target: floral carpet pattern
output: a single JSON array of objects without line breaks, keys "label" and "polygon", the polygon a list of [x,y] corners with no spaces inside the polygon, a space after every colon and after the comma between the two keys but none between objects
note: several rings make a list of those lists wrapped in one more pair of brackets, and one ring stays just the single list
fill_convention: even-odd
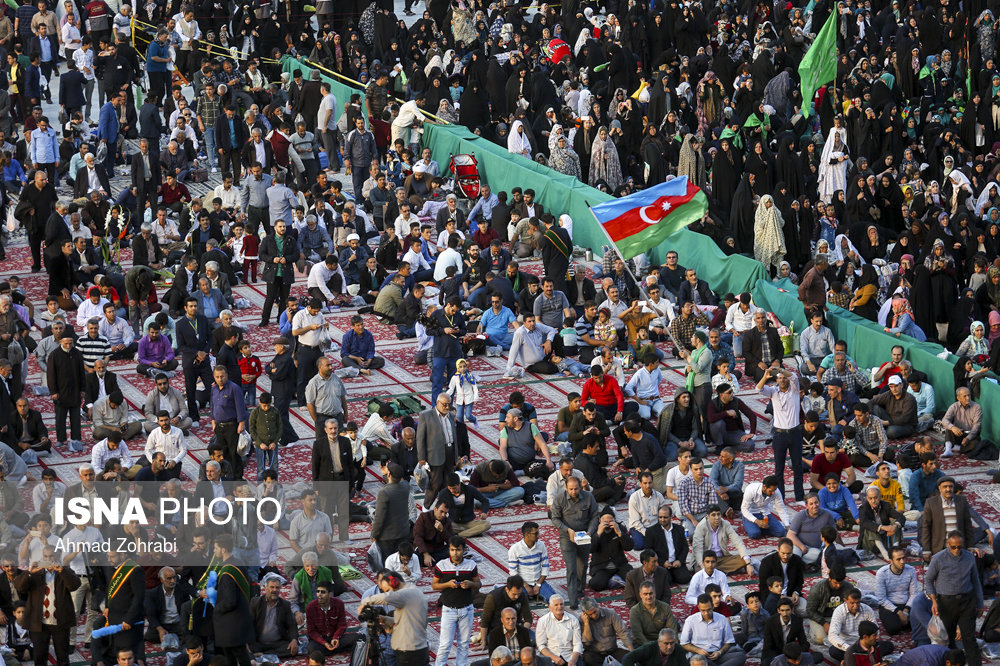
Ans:
[{"label": "floral carpet pattern", "polygon": [[[506,359],[478,356],[470,360],[470,369],[479,377],[480,399],[475,408],[481,427],[470,430],[473,463],[498,457],[498,412],[513,390],[521,391],[538,412],[540,428],[551,431],[569,392],[580,390],[582,379],[528,375],[516,382],[502,380]],[[369,376],[345,380],[349,394],[349,419],[364,424],[368,398],[414,394],[428,407],[429,368],[412,363],[416,342],[396,340],[394,328],[380,324],[370,315],[365,316],[366,325],[376,338],[377,352],[386,359],[385,367]],[[548,545],[551,568],[550,582],[560,591],[564,589],[565,571],[558,545],[558,535],[541,506],[528,505],[490,511],[491,530],[470,542],[472,551],[481,557],[480,572],[486,590],[505,582],[507,548],[519,539],[523,522],[531,520],[541,523],[541,540]],[[943,461],[943,469],[968,486],[968,498],[991,524],[1000,524],[1000,486],[989,486],[992,471],[987,464],[958,457]],[[274,353],[270,343],[277,334],[277,327],[257,328],[266,289],[261,282],[234,287],[235,295],[249,300],[250,308],[236,311],[236,318],[261,361],[266,363]],[[740,396],[758,416],[757,451],[740,456],[746,464],[746,482],[758,481],[774,471],[768,437],[770,426],[764,402],[746,379],[740,384]],[[302,441],[280,453],[280,478],[286,485],[309,477],[313,425],[306,411],[291,409],[290,418]],[[48,284],[45,274],[30,274],[28,249],[23,241],[14,242],[0,268],[0,280],[16,274],[37,310],[43,306]],[[350,590],[342,596],[354,624],[360,595],[374,583],[364,555],[370,542],[368,524],[356,523],[351,526],[352,543],[348,550],[362,578],[349,581]],[[138,419],[146,394],[154,388],[152,380],[136,375],[134,362],[116,361],[109,366],[117,375],[127,403]],[[77,481],[76,466],[89,459],[90,431],[85,422],[84,437],[88,450],[77,454],[58,447],[40,465],[54,469],[66,484]],[[199,463],[207,458],[206,447],[211,435],[209,418],[202,418],[202,426],[193,430],[187,438],[189,452],[184,464],[185,477],[196,477]],[[438,595],[430,590],[430,572],[425,571],[419,584],[431,602],[429,637],[432,655],[437,649],[439,623]],[[667,353],[663,368],[665,383],[660,394],[670,397],[683,382],[683,363]],[[871,589],[879,560],[850,571],[851,580],[862,589]],[[629,613],[619,591],[596,593],[600,602],[627,619]],[[335,328],[334,339],[340,341],[355,311],[346,309],[326,316]],[[377,468],[370,468],[362,499],[372,501],[383,481]],[[730,578],[735,597],[741,600],[747,591],[756,587],[756,580],[743,575]],[[40,411],[51,429],[54,409],[48,397],[30,397],[32,406]],[[756,559],[774,551],[774,540],[749,540],[747,545]],[[681,622],[690,612],[679,589],[671,604]],[[32,356],[26,381],[29,386],[40,384],[40,371]],[[141,455],[145,439],[139,436],[128,443],[133,455]],[[292,295],[305,296],[305,275],[298,274]],[[539,261],[526,261],[522,267],[537,274],[543,269]],[[165,663],[165,658],[150,646],[150,663]],[[627,520],[627,506],[624,501],[615,507],[621,521]],[[783,471],[786,489],[791,492],[792,471],[788,467]],[[246,472],[248,479],[256,479],[255,463],[251,457]],[[857,532],[844,533],[846,544],[856,545]],[[175,376],[170,382],[183,392],[183,376]],[[894,641],[900,649],[909,646],[908,635]],[[73,656],[76,664],[89,657],[85,650]],[[290,553],[286,534],[280,535],[284,553]],[[261,378],[257,392],[269,389],[267,378]],[[331,659],[327,663],[349,663],[346,655]],[[484,658],[483,652],[474,645],[472,658]],[[546,611],[540,607],[535,610],[536,618]],[[304,658],[286,663],[305,664]],[[807,588],[816,581],[815,577],[807,580]],[[334,367],[340,367],[339,357],[334,358]],[[637,567],[637,553],[630,558]],[[614,459],[614,440],[609,440]],[[30,503],[30,489],[24,490]],[[789,506],[789,512],[803,509]]]}]

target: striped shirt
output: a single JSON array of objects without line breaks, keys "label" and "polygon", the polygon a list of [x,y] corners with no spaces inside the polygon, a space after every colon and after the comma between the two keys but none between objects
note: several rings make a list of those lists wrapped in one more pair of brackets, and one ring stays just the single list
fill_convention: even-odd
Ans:
[{"label": "striped shirt", "polygon": [[111,350],[109,342],[106,337],[99,335],[95,338],[91,338],[88,334],[77,338],[76,345],[81,352],[85,367],[92,369],[96,360],[104,359],[110,356]]},{"label": "striped shirt", "polygon": [[538,579],[549,576],[549,559],[546,545],[541,541],[537,541],[533,547],[528,547],[522,539],[511,546],[508,551],[508,568],[511,575],[520,575],[527,584],[536,586]]},{"label": "striped shirt", "polygon": [[[478,576],[478,572],[476,562],[470,558],[455,564],[449,557],[436,563],[432,573],[437,582],[442,583],[454,580],[460,583],[472,580]],[[440,598],[440,605],[452,608],[462,608],[471,607],[476,589],[459,587],[442,590]]]}]

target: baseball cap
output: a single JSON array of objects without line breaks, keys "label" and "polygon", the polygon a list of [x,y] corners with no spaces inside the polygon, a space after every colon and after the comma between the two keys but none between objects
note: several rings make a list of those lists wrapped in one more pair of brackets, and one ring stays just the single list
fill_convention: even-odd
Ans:
[{"label": "baseball cap", "polygon": [[898,374],[894,374],[889,378],[888,383],[890,385],[896,385],[904,383],[902,379]]}]

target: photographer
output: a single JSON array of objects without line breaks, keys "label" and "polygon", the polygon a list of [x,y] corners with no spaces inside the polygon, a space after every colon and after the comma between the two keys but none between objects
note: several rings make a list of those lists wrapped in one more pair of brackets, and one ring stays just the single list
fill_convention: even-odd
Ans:
[{"label": "photographer", "polygon": [[379,622],[391,632],[391,643],[398,666],[426,666],[429,662],[427,635],[428,606],[424,594],[414,586],[406,585],[401,576],[397,573],[383,570],[379,575],[378,587],[383,592],[361,600],[359,607],[359,620],[368,621],[368,615],[362,612],[368,606],[385,604],[396,608],[392,617],[381,618]]}]

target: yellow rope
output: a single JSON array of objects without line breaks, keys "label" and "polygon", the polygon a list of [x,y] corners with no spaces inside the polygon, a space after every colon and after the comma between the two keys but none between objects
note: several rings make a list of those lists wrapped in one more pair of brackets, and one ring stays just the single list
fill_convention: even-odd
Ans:
[{"label": "yellow rope", "polygon": [[[201,40],[195,40],[201,45],[197,50],[213,55],[218,55],[239,60],[249,60],[251,54],[233,49],[229,49]],[[133,16],[132,19],[133,30],[132,28],[133,48],[135,44],[135,25],[139,25],[155,34],[159,27],[140,21]],[[275,64],[280,64],[281,61],[265,57],[258,57],[263,62]]]},{"label": "yellow rope", "polygon": [[[357,88],[361,91],[365,91],[365,86],[360,82],[328,69],[307,59],[302,59],[301,61],[314,68],[326,73],[331,76],[340,79]],[[451,123],[425,110],[421,109],[421,113],[426,116],[433,119],[440,124],[450,125]],[[404,100],[394,97],[394,100],[400,103],[404,103]]]}]

